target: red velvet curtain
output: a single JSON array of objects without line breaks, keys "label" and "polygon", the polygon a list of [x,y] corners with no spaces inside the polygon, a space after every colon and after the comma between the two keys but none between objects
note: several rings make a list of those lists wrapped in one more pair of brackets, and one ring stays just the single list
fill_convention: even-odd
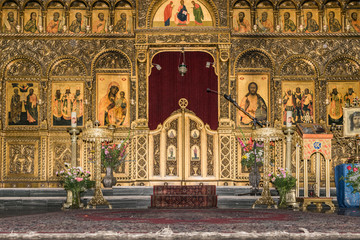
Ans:
[{"label": "red velvet curtain", "polygon": [[177,69],[183,58],[181,52],[163,52],[158,54],[153,58],[152,63],[161,65],[160,71],[153,67],[149,79],[149,128],[154,129],[168,117],[174,111],[180,108],[178,104],[179,99],[184,98],[188,99],[188,104],[187,108],[191,110],[214,130],[218,128],[218,95],[211,93],[207,93],[207,88],[217,91],[218,85],[217,75],[215,74],[214,69],[211,64],[210,68],[206,68],[206,62],[214,62],[212,56],[207,53],[201,52],[185,52],[185,63],[189,71],[182,77]]}]

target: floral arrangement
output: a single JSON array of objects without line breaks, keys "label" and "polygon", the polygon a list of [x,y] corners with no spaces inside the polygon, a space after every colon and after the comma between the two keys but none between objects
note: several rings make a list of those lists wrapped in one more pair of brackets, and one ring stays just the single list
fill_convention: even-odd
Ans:
[{"label": "floral arrangement", "polygon": [[352,166],[347,166],[347,170],[349,171],[345,178],[345,182],[347,183],[347,186],[351,186],[353,189],[352,193],[360,192],[360,178],[359,165],[352,164]]},{"label": "floral arrangement", "polygon": [[104,142],[102,143],[101,152],[101,159],[102,167],[105,168],[110,167],[114,169],[119,166],[122,162],[124,162],[128,153],[126,153],[127,146],[129,145],[125,142],[127,142],[128,138],[127,139],[123,141],[119,144],[113,144],[108,142]]},{"label": "floral arrangement", "polygon": [[243,154],[241,160],[242,167],[243,166],[244,166],[249,169],[253,168],[255,164],[255,161],[258,167],[262,166],[263,162],[264,152],[264,143],[260,144],[254,141],[253,141],[251,137],[246,143],[239,138],[237,138],[241,146]]},{"label": "floral arrangement", "polygon": [[271,173],[268,175],[271,181],[278,191],[280,195],[280,199],[279,204],[281,206],[286,206],[286,201],[285,196],[291,189],[295,187],[297,179],[290,174],[287,169],[282,168],[278,168],[278,172],[277,174],[273,173]]},{"label": "floral arrangement", "polygon": [[95,182],[89,179],[91,175],[89,171],[84,171],[79,167],[72,167],[70,168],[68,164],[65,164],[66,170],[63,170],[59,172],[56,172],[56,174],[60,179],[60,181],[63,185],[65,190],[71,190],[73,199],[72,204],[73,202],[72,208],[79,208],[80,206],[80,192],[82,192],[94,186]]},{"label": "floral arrangement", "polygon": [[56,174],[60,179],[60,181],[63,185],[65,190],[79,190],[80,192],[84,191],[89,188],[90,188],[94,185],[94,181],[90,181],[90,172],[88,171],[84,171],[79,167],[75,167],[69,168],[69,164],[65,164],[65,167],[67,167],[67,170],[63,170],[59,172],[56,172]]}]

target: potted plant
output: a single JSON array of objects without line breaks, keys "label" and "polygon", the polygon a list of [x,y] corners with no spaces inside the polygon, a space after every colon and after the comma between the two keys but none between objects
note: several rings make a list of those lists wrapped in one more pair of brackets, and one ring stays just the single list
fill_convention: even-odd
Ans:
[{"label": "potted plant", "polygon": [[295,187],[297,179],[291,175],[288,171],[287,169],[282,168],[278,168],[278,173],[270,173],[269,176],[270,180],[278,191],[280,196],[279,202],[278,204],[280,208],[286,208],[286,194],[290,192],[291,189]]},{"label": "potted plant", "polygon": [[105,188],[110,188],[116,184],[116,179],[113,175],[113,170],[115,170],[120,164],[124,162],[128,154],[126,151],[128,145],[127,143],[128,137],[127,139],[118,144],[111,143],[107,142],[103,142],[102,144],[101,153],[101,159],[102,167],[106,170],[106,174],[103,180],[103,184]]},{"label": "potted plant", "polygon": [[[83,204],[81,203],[80,194],[82,192],[94,186],[95,182],[90,180],[90,172],[88,171],[84,171],[79,167],[71,167],[71,168],[66,164],[65,163],[66,170],[63,170],[59,172],[56,172],[56,175],[60,178],[60,182],[63,184],[65,191],[66,189],[68,193],[68,201],[72,200],[70,204],[65,207],[78,208],[82,208]],[[71,193],[70,197],[69,193]]]}]

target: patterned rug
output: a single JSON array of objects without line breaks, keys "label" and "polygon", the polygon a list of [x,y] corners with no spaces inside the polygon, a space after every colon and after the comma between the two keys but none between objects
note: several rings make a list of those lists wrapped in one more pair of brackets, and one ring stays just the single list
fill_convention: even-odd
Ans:
[{"label": "patterned rug", "polygon": [[182,239],[186,238],[191,239],[274,239],[302,239],[306,238],[319,239],[360,239],[360,217],[345,216],[334,214],[303,212],[295,212],[290,210],[260,209],[253,210],[249,209],[240,210],[224,209],[203,209],[199,210],[177,209],[173,210],[161,209],[115,210],[72,210],[29,215],[0,218],[0,239],[102,239]]}]

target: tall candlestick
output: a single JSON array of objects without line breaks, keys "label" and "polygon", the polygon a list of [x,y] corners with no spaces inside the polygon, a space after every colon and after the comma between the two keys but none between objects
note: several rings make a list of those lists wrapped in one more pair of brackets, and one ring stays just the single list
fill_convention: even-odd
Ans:
[{"label": "tall candlestick", "polygon": [[72,127],[76,128],[77,126],[77,119],[76,112],[72,112],[71,115],[71,127]]}]

